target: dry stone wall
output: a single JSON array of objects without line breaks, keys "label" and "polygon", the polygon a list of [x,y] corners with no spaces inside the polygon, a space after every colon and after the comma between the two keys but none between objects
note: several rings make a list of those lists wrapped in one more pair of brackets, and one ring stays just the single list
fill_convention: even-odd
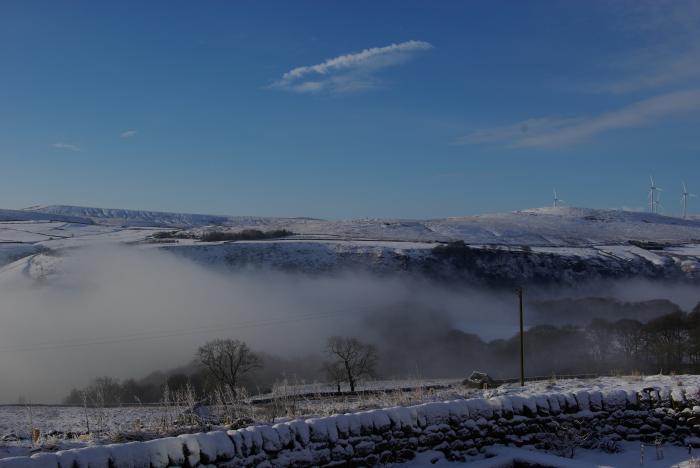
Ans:
[{"label": "dry stone wall", "polygon": [[612,451],[619,440],[700,445],[700,391],[697,387],[648,388],[642,391],[616,390],[604,394],[597,391],[581,391],[574,393],[499,396],[487,399],[471,399],[429,403],[408,407],[398,407],[249,427],[244,429],[183,435],[144,442],[135,442],[68,450],[0,460],[0,468],[125,468],[295,466],[370,466],[411,460],[419,452],[430,449],[444,452],[448,459],[458,460],[477,455],[486,447],[496,444],[533,447],[544,450],[563,451],[579,445]]}]

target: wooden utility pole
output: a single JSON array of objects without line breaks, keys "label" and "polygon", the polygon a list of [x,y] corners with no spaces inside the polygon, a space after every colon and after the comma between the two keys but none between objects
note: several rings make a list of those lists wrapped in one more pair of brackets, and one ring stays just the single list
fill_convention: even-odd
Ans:
[{"label": "wooden utility pole", "polygon": [[519,287],[517,290],[519,301],[519,314],[520,336],[520,382],[521,386],[525,386],[524,356],[524,334],[523,311],[523,288]]}]

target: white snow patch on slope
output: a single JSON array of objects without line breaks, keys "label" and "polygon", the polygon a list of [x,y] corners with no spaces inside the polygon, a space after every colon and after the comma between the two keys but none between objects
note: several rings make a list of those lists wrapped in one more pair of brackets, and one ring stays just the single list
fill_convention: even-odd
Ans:
[{"label": "white snow patch on slope", "polygon": [[31,212],[88,218],[104,224],[137,226],[195,228],[213,225],[237,230],[251,228],[266,230],[285,229],[307,236],[324,236],[341,239],[414,241],[425,242],[459,240],[472,244],[499,244],[545,246],[566,246],[608,243],[613,244],[636,240],[663,242],[688,243],[700,240],[700,220],[677,218],[647,213],[567,207],[534,209],[507,213],[488,214],[476,216],[420,220],[384,219],[357,219],[332,221],[309,218],[274,218],[243,216],[236,217],[130,210],[77,207],[56,205],[32,208]]}]

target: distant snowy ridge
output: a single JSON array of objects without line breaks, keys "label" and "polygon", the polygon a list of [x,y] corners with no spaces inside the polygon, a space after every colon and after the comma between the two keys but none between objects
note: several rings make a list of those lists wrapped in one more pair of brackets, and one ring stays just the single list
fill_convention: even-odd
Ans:
[{"label": "distant snowy ridge", "polygon": [[85,218],[109,224],[117,224],[184,227],[222,224],[227,221],[228,217],[210,215],[175,213],[120,209],[85,207],[61,205],[29,207],[23,211],[35,213],[42,213],[56,215],[64,215]]},{"label": "distant snowy ridge", "polygon": [[[503,284],[553,283],[574,284],[591,279],[615,278],[680,279],[697,281],[700,277],[700,220],[676,218],[647,213],[579,208],[544,208],[497,214],[424,220],[378,219],[326,220],[307,218],[234,217],[62,206],[50,206],[0,212],[0,266],[41,251],[58,252],[66,249],[117,243],[164,250],[206,265],[234,268],[261,267],[316,274],[352,270],[367,271],[384,275],[399,273],[423,275],[440,281],[462,281]],[[200,242],[195,239],[206,230],[239,231],[244,229],[275,230],[285,229],[295,234],[281,239],[227,242]],[[183,237],[153,239],[151,235],[162,230],[186,232]]]},{"label": "distant snowy ridge", "polygon": [[530,209],[521,211],[473,216],[420,220],[369,218],[345,220],[325,220],[310,218],[285,218],[242,216],[223,216],[52,205],[27,209],[26,212],[86,218],[101,224],[195,229],[210,226],[233,229],[257,228],[262,229],[285,229],[309,237],[316,236],[349,240],[374,240],[420,242],[443,242],[460,240],[470,244],[524,245],[533,246],[579,246],[626,243],[631,241],[675,243],[679,244],[700,243],[700,219],[683,219],[651,213],[566,207]]},{"label": "distant snowy ridge", "polygon": [[56,213],[36,211],[0,209],[0,222],[23,221],[58,221],[81,224],[93,224],[93,221],[86,217],[75,215],[71,215],[67,213]]}]

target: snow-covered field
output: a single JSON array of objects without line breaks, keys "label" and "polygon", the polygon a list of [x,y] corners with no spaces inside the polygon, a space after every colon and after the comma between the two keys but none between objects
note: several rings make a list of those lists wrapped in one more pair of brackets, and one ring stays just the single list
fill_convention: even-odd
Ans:
[{"label": "snow-covered field", "polygon": [[435,466],[454,467],[468,466],[474,468],[503,468],[517,466],[539,466],[563,468],[598,468],[615,467],[622,468],[640,466],[654,468],[697,468],[700,464],[700,460],[694,455],[688,453],[687,447],[671,446],[664,446],[663,451],[663,458],[657,459],[654,447],[647,447],[648,452],[642,465],[640,453],[640,444],[633,442],[620,442],[620,453],[605,453],[594,450],[580,449],[573,459],[565,458],[532,450],[498,446],[490,447],[486,452],[493,457],[485,459],[480,458],[463,462],[449,462],[441,452],[427,451],[420,454],[411,462],[394,465],[404,467],[423,468]]},{"label": "snow-covered field", "polygon": [[31,443],[31,429],[40,429],[42,436],[39,451],[74,448],[126,440],[130,436],[139,439],[150,439],[168,435],[168,431],[163,429],[165,421],[171,420],[179,416],[175,408],[160,406],[148,406],[93,408],[58,406],[45,406],[8,405],[0,407],[0,458],[30,454],[38,448]]},{"label": "snow-covered field", "polygon": [[[84,409],[79,407],[23,406],[0,406],[0,457],[27,455],[38,450],[52,450],[73,448],[117,441],[145,439],[186,431],[172,428],[159,432],[158,428],[166,419],[172,421],[178,418],[171,407],[147,407]],[[563,458],[526,446],[519,448],[494,445],[465,462],[448,462],[441,452],[428,451],[421,453],[412,461],[398,466],[416,467],[439,466],[469,466],[486,467],[525,466],[529,463],[535,466],[580,467],[623,467],[640,465],[641,443],[621,441],[618,453],[608,453],[597,450],[578,448],[572,458]],[[467,397],[482,396],[487,397],[509,395],[523,396],[597,390],[605,394],[613,390],[638,390],[653,387],[667,393],[682,388],[698,388],[700,375],[652,376],[608,377],[592,379],[576,379],[530,382],[523,388],[513,384],[496,389],[483,391],[467,390],[456,384],[449,391],[449,399],[455,399],[461,393]],[[646,444],[643,466],[656,467],[697,467],[696,454],[685,447],[663,444],[658,455],[656,447]],[[391,388],[404,387],[415,382],[374,382],[367,388]],[[40,445],[32,447],[28,437],[32,428],[39,428],[43,435]],[[431,401],[439,401],[448,393],[425,393],[423,399],[409,404]],[[85,435],[87,425],[102,433],[99,437]],[[293,415],[298,418],[317,416],[319,413]],[[393,406],[396,402],[388,399],[383,406]],[[383,407],[377,399],[374,407]]]},{"label": "snow-covered field", "polygon": [[[438,242],[462,241],[474,250],[515,256],[512,265],[496,259],[504,276],[521,275],[527,277],[544,276],[551,257],[571,267],[575,275],[586,275],[576,262],[586,262],[590,267],[592,276],[608,273],[616,278],[622,275],[677,275],[695,278],[700,271],[700,220],[676,218],[647,213],[577,208],[544,208],[508,213],[426,220],[362,219],[333,221],[305,218],[232,217],[59,206],[51,206],[20,210],[0,210],[0,267],[42,252],[59,252],[66,249],[117,243],[164,250],[205,264],[222,265],[249,265],[317,272],[358,267],[382,272],[399,271],[413,267],[416,272],[434,267],[434,249]],[[295,234],[289,238],[273,240],[205,243],[190,239],[172,239],[155,243],[149,236],[164,229],[176,229],[192,235],[213,229],[236,231],[250,228],[265,230],[287,229]],[[539,259],[528,265],[517,265],[523,251],[539,255]],[[570,282],[582,279],[578,277],[561,279]]]},{"label": "snow-covered field", "polygon": [[569,246],[626,242],[631,239],[660,242],[686,243],[700,238],[700,221],[691,219],[687,220],[650,213],[565,207],[532,209],[514,212],[424,220],[382,219],[324,220],[309,218],[270,218],[247,216],[234,217],[61,206],[47,206],[19,212],[26,218],[33,213],[44,218],[48,215],[86,220],[105,225],[192,228],[207,226],[221,226],[234,229],[256,228],[261,229],[285,229],[307,236],[323,236],[338,239],[406,241],[423,242],[462,240],[469,244],[491,244],[545,246]]}]

